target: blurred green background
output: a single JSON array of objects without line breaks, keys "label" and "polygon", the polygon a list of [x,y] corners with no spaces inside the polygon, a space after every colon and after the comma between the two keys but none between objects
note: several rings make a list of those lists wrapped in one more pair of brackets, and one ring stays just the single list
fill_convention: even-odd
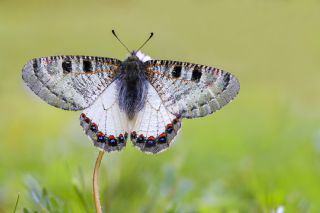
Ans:
[{"label": "blurred green background", "polygon": [[215,66],[229,71],[239,78],[241,85],[240,94],[234,101],[213,115],[204,118],[184,121],[181,133],[176,143],[167,151],[158,155],[147,155],[137,150],[129,143],[124,151],[105,155],[101,170],[101,194],[103,207],[106,212],[272,212],[285,208],[285,212],[320,212],[320,6],[320,2],[315,0],[236,0],[138,1],[129,0],[109,1],[60,1],[18,1],[0,0],[0,109],[1,113],[0,132],[0,212],[12,212],[19,193],[18,211],[41,212],[93,212],[91,179],[94,162],[98,152],[84,134],[78,122],[79,112],[68,112],[51,107],[32,94],[25,86],[21,78],[21,69],[28,60],[36,57],[65,54],[106,56],[124,59],[127,55],[125,49],[115,40],[110,31],[114,28],[129,48],[134,49],[144,41],[152,30],[154,37],[142,51],[154,58],[186,61]]}]

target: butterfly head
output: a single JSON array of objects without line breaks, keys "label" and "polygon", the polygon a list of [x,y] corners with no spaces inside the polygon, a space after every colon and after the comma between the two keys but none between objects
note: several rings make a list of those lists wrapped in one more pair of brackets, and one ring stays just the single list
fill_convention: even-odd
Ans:
[{"label": "butterfly head", "polygon": [[126,61],[131,62],[137,62],[142,61],[137,55],[135,51],[132,51],[126,60]]},{"label": "butterfly head", "polygon": [[136,51],[132,51],[128,57],[123,61],[122,65],[122,69],[125,73],[134,71],[138,71],[143,70],[143,65],[144,61],[143,59],[145,58],[144,53],[142,58]]}]

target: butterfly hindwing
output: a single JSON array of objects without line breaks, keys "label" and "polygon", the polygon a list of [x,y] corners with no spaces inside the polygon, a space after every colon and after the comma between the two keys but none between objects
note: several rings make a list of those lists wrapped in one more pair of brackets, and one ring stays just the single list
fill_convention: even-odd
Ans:
[{"label": "butterfly hindwing", "polygon": [[240,87],[239,82],[236,77],[229,73],[217,68],[207,66],[184,62],[161,60],[153,60],[145,62],[148,79],[159,95],[166,109],[175,115],[180,116],[183,118],[189,118],[202,117],[212,113],[221,108],[228,103],[238,94]]},{"label": "butterfly hindwing", "polygon": [[29,61],[24,67],[22,77],[26,83],[34,93],[51,105],[60,108],[68,110],[79,110],[84,109],[91,105],[97,98],[108,86],[113,80],[118,71],[121,61],[114,59],[101,57],[81,56],[52,56],[50,57],[37,58]]},{"label": "butterfly hindwing", "polygon": [[125,112],[121,111],[118,104],[117,94],[116,80],[96,99],[92,105],[84,110],[80,117],[80,124],[83,128],[85,132],[88,136],[93,142],[95,146],[108,152],[113,151],[119,151],[125,147],[129,129],[129,125],[128,121],[127,116]]},{"label": "butterfly hindwing", "polygon": [[148,83],[148,93],[145,104],[142,110],[138,112],[133,120],[128,119],[126,113],[120,109],[117,97],[117,79],[97,98],[91,106],[84,110],[80,117],[80,124],[88,136],[93,142],[95,146],[108,152],[115,151],[119,151],[125,147],[129,131],[130,135],[130,138],[134,145],[142,151],[147,153],[151,153],[155,154],[166,149],[171,145],[181,126],[181,120],[169,112],[164,106],[159,96],[153,87]]},{"label": "butterfly hindwing", "polygon": [[164,106],[159,96],[155,90],[149,82],[148,85],[148,92],[145,104],[142,110],[138,112],[135,118],[132,122],[131,135],[130,133],[131,140],[135,146],[144,152],[154,154],[162,151],[166,149],[171,145],[179,130],[181,126],[181,120],[177,117],[168,111]]}]

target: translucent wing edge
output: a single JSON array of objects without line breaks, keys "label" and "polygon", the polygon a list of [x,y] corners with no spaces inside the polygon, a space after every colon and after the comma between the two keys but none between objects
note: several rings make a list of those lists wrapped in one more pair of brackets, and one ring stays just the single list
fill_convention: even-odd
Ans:
[{"label": "translucent wing edge", "polygon": [[182,126],[181,119],[177,118],[174,118],[171,123],[167,124],[163,133],[157,135],[145,137],[143,134],[139,134],[138,135],[136,131],[131,132],[130,135],[130,139],[135,147],[139,150],[147,154],[158,154],[168,149],[174,142],[176,138],[179,133]]}]

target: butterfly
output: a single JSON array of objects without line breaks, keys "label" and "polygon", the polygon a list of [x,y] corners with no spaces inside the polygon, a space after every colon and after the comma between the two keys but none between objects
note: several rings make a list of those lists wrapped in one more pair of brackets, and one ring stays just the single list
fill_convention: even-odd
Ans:
[{"label": "butterfly", "polygon": [[[85,133],[99,149],[109,152],[122,150],[126,145],[128,139],[132,141],[133,145],[145,153],[158,153],[166,149],[172,144],[180,129],[182,119],[186,119],[201,117],[211,114],[220,109],[236,97],[240,88],[239,82],[235,76],[230,73],[220,69],[208,66],[186,62],[163,60],[152,60],[139,51],[134,51],[123,61],[112,58],[89,56],[52,56],[32,59],[23,67],[22,78],[30,89],[38,96],[52,106],[66,110],[83,111],[80,116],[80,123]],[[152,34],[144,44],[151,38]],[[121,42],[113,31],[114,35]]]}]

